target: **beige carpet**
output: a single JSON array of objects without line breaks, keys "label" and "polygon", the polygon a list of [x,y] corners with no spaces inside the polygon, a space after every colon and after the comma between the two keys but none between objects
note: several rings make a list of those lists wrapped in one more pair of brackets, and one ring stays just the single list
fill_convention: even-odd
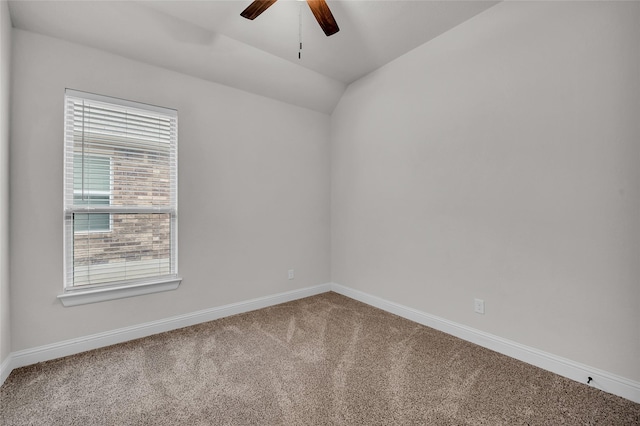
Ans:
[{"label": "beige carpet", "polygon": [[640,405],[564,378],[333,293],[328,293],[265,309],[15,370],[0,389],[0,425],[396,425],[640,425]]}]

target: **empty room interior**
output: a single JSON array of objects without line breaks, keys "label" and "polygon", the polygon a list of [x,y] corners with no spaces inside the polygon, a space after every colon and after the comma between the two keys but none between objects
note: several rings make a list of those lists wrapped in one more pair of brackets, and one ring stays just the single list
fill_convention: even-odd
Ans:
[{"label": "empty room interior", "polygon": [[640,425],[640,1],[292,1],[1,1],[0,111],[0,424],[17,424],[454,424],[585,424]]}]

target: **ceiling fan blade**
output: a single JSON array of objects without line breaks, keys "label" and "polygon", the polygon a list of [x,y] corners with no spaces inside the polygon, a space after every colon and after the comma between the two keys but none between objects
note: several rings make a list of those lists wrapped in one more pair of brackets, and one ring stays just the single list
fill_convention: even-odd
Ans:
[{"label": "ceiling fan blade", "polygon": [[339,28],[337,23],[328,6],[325,0],[306,0],[311,9],[316,19],[320,26],[323,30],[326,36],[330,36],[338,32]]},{"label": "ceiling fan blade", "polygon": [[239,15],[250,20],[254,20],[257,17],[278,0],[255,0]]}]

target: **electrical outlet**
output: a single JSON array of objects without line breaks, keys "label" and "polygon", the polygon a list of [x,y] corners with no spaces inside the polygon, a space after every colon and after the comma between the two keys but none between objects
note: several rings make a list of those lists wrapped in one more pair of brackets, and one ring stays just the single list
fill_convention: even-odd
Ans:
[{"label": "electrical outlet", "polygon": [[480,299],[474,299],[474,311],[479,314],[484,314],[485,312],[485,307],[484,300]]},{"label": "electrical outlet", "polygon": [[288,279],[290,280],[294,279],[295,275],[295,273],[294,269],[289,269],[288,272]]}]

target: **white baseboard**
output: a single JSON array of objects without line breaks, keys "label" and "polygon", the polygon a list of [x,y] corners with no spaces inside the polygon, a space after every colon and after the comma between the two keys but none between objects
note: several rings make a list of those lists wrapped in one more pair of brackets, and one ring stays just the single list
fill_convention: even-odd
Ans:
[{"label": "white baseboard", "polygon": [[4,383],[4,382],[11,372],[12,370],[11,363],[12,365],[12,354],[9,354],[5,360],[0,364],[0,385]]},{"label": "white baseboard", "polygon": [[202,323],[233,315],[247,312],[299,299],[330,291],[330,284],[323,284],[226,305],[123,328],[64,341],[11,353],[7,359],[1,365],[0,386],[13,369],[37,363],[83,352],[156,334]]},{"label": "white baseboard", "polygon": [[330,290],[418,323],[444,332],[481,346],[584,384],[587,384],[588,378],[592,378],[589,385],[609,393],[617,395],[640,404],[640,383],[617,375],[533,348],[429,314],[332,282]]}]

